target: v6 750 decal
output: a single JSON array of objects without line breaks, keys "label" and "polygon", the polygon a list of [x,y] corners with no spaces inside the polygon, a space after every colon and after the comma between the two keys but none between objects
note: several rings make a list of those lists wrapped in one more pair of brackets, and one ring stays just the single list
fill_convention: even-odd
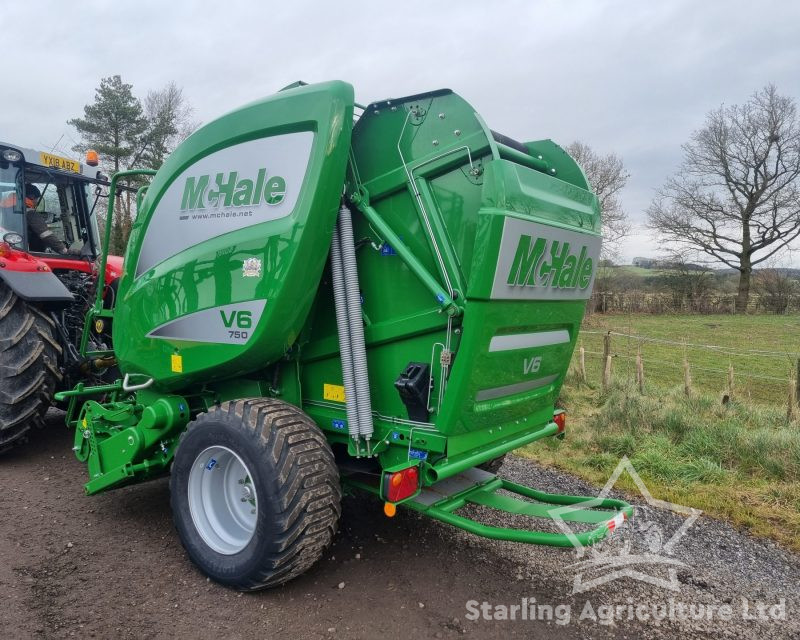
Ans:
[{"label": "v6 750 decal", "polygon": [[234,344],[246,344],[257,326],[266,303],[264,299],[224,305],[203,310],[180,317],[154,329],[147,336],[151,338],[156,338],[211,343]]}]

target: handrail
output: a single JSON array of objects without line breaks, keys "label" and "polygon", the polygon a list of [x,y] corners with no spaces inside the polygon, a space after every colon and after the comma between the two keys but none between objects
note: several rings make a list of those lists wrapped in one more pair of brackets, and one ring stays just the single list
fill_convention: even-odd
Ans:
[{"label": "handrail", "polygon": [[549,165],[546,161],[521,152],[500,142],[496,142],[500,157],[528,167],[552,176],[556,174],[556,170]]},{"label": "handrail", "polygon": [[[113,223],[114,205],[116,198],[116,189],[117,181],[121,178],[137,175],[155,175],[157,170],[149,169],[134,169],[117,172],[112,176],[109,191],[109,198],[106,222],[104,244],[102,248],[100,265],[97,278],[96,295],[95,301],[93,307],[93,311],[96,312],[102,309],[102,301],[104,290],[105,278],[110,242],[111,231]],[[137,206],[140,200],[137,196]]]},{"label": "handrail", "polygon": [[377,231],[391,246],[410,269],[435,297],[441,308],[450,317],[461,315],[463,310],[444,289],[441,285],[418,260],[413,253],[394,232],[375,209],[368,204],[361,194],[354,194],[351,195],[351,201]]}]

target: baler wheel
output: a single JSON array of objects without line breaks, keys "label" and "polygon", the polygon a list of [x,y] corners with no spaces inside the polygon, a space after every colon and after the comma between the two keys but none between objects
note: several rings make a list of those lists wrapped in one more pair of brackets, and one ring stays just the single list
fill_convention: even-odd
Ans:
[{"label": "baler wheel", "polygon": [[43,428],[46,411],[53,404],[53,395],[62,378],[59,363],[62,349],[56,340],[54,322],[34,305],[28,304],[20,298],[0,279],[0,453],[25,441],[31,428]]},{"label": "baler wheel", "polygon": [[255,590],[282,584],[301,574],[315,563],[330,544],[338,525],[341,495],[338,471],[331,448],[318,426],[297,407],[272,398],[256,398],[226,402],[198,416],[181,435],[173,464],[170,487],[174,521],[182,542],[192,560],[202,571],[215,580],[241,590]]}]

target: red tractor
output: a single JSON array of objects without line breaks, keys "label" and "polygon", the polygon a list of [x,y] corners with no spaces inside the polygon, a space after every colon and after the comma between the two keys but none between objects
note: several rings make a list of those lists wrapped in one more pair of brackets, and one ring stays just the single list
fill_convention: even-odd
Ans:
[{"label": "red tractor", "polygon": [[[55,155],[0,142],[0,452],[24,441],[32,428],[41,427],[56,391],[72,387],[78,372],[84,377],[93,365],[80,357],[78,346],[82,335],[85,312],[96,294],[97,257],[102,253],[95,211],[99,200],[107,197],[107,179],[97,168],[97,153],[89,152],[84,163]],[[113,302],[115,282],[122,270],[122,258],[109,255],[103,294],[109,305]],[[110,328],[99,321],[90,338],[100,348],[110,346]]]}]

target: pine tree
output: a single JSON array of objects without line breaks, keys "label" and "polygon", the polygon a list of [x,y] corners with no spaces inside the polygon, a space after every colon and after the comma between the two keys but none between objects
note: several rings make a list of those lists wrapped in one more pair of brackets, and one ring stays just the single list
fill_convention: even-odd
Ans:
[{"label": "pine tree", "polygon": [[[69,120],[68,124],[76,128],[83,141],[74,147],[75,151],[83,152],[90,147],[97,150],[103,160],[104,167],[114,173],[128,167],[140,147],[142,138],[148,129],[148,121],[144,114],[141,102],[132,94],[132,85],[122,82],[121,76],[117,75],[101,79],[100,86],[96,89],[94,103],[84,106],[84,117]],[[130,200],[118,195],[115,201],[115,212],[111,240],[110,253],[119,254],[124,253],[130,228]]]}]

